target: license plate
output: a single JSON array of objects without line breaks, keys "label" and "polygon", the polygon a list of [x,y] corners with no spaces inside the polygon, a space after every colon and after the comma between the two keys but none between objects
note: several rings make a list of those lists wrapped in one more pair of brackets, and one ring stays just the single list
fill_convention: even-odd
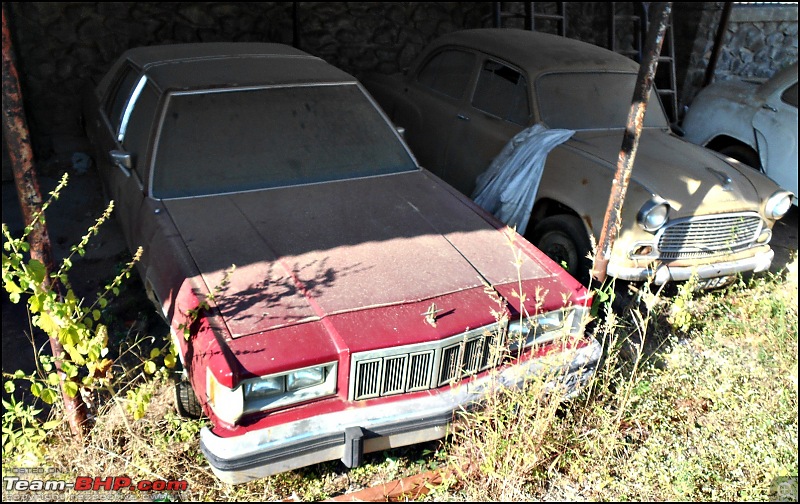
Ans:
[{"label": "license plate", "polygon": [[733,282],[736,276],[731,275],[727,275],[729,276],[724,276],[700,280],[696,283],[695,291],[716,289],[727,286]]}]

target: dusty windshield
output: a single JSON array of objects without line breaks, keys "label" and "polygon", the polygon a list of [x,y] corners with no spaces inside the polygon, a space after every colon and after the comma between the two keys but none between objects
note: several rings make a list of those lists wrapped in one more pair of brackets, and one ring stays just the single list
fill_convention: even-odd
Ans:
[{"label": "dusty windshield", "polygon": [[279,187],[388,174],[416,170],[416,165],[388,123],[356,84],[342,84],[175,94],[170,97],[159,137],[153,171],[153,195],[158,198],[186,197]]},{"label": "dusty windshield", "polygon": [[[550,128],[559,128],[576,130],[625,128],[637,77],[636,74],[622,73],[586,73],[570,73],[550,74],[540,77],[536,84],[537,97],[542,121]],[[643,127],[652,127],[665,128],[669,125],[656,92],[651,92]]]}]

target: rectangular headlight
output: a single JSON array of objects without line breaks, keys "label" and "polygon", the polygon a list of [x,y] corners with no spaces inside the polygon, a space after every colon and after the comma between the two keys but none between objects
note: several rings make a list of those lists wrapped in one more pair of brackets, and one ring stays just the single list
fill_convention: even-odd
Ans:
[{"label": "rectangular headlight", "polygon": [[285,376],[278,376],[261,378],[244,384],[244,392],[245,400],[252,400],[257,398],[273,396],[274,395],[283,393],[285,389]]},{"label": "rectangular headlight", "polygon": [[301,389],[318,385],[324,382],[325,376],[325,367],[321,366],[293,372],[287,375],[286,376],[286,381],[287,391],[292,392]]},{"label": "rectangular headlight", "polygon": [[337,362],[325,364],[262,377],[244,380],[242,384],[244,391],[244,412],[247,413],[268,410],[300,402],[335,394],[336,390],[337,370]]},{"label": "rectangular headlight", "polygon": [[551,342],[567,336],[581,333],[585,324],[585,318],[588,313],[587,308],[575,306],[532,316],[523,321],[518,320],[508,323],[508,338],[510,350],[515,351],[521,346],[525,349],[534,345]]}]

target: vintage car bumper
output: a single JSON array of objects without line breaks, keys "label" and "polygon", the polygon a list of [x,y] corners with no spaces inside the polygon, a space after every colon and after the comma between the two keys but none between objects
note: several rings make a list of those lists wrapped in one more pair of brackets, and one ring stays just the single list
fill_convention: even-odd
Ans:
[{"label": "vintage car bumper", "polygon": [[768,270],[774,257],[774,251],[769,249],[764,252],[754,256],[737,260],[690,266],[673,266],[668,264],[652,265],[644,267],[633,267],[621,265],[612,260],[607,267],[607,274],[615,278],[630,281],[645,281],[649,279],[656,285],[661,285],[670,281],[689,281],[693,276],[698,280],[704,280],[722,277],[747,272],[757,273]]},{"label": "vintage car bumper", "polygon": [[557,378],[547,386],[565,385],[564,393],[568,397],[574,395],[595,372],[602,353],[601,345],[592,338],[590,344],[583,347],[501,368],[498,373],[489,372],[482,376],[456,386],[450,386],[408,399],[345,410],[304,419],[227,438],[217,436],[207,427],[200,432],[201,448],[216,475],[227,483],[240,483],[305,466],[331,460],[340,459],[349,467],[358,466],[363,454],[438,439],[445,437],[455,411],[468,407],[484,396],[491,387],[498,383],[519,388],[528,377],[554,371]]}]

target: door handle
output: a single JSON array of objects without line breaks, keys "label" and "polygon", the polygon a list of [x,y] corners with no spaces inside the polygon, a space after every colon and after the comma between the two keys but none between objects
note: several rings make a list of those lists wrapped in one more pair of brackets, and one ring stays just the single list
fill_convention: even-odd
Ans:
[{"label": "door handle", "polygon": [[470,119],[469,117],[463,114],[458,114],[457,117],[458,118],[465,121],[469,121]]},{"label": "door handle", "polygon": [[762,105],[762,109],[764,109],[769,110],[773,112],[777,112],[777,108],[769,104],[766,104],[766,103]]}]

